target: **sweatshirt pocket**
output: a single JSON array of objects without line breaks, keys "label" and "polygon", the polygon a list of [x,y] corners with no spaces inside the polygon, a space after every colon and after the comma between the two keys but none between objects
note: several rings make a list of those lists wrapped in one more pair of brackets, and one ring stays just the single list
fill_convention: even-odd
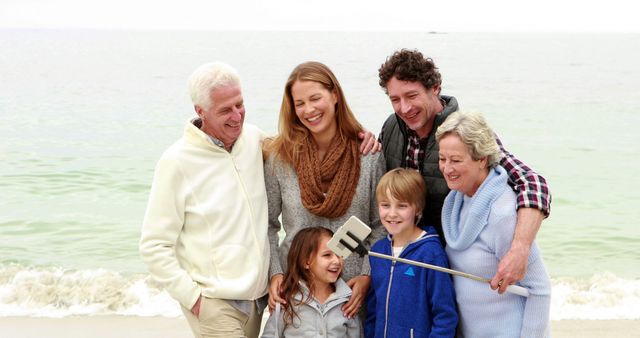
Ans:
[{"label": "sweatshirt pocket", "polygon": [[263,258],[259,257],[251,257],[245,247],[241,245],[235,245],[221,245],[214,249],[212,253],[212,261],[214,272],[220,279],[229,280],[242,279],[248,271],[253,269],[255,264],[254,262]]}]

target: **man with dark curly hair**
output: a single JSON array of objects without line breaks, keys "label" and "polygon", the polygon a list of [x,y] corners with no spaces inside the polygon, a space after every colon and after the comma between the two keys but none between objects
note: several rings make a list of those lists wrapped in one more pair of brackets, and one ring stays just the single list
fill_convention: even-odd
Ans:
[{"label": "man with dark curly hair", "polygon": [[[427,188],[426,203],[420,225],[434,225],[442,237],[441,214],[443,202],[449,191],[444,178],[439,169],[439,148],[435,138],[435,132],[450,114],[459,109],[455,97],[440,95],[442,78],[432,59],[424,57],[419,51],[403,49],[392,54],[379,68],[379,83],[389,97],[395,113],[390,115],[383,125],[379,140],[382,144],[388,170],[400,167],[419,170],[425,181]],[[500,262],[496,275],[492,278],[491,287],[503,293],[509,285],[521,280],[525,274],[530,248],[544,218],[549,215],[551,198],[546,180],[505,150],[497,138],[503,154],[499,164],[509,172],[509,182],[518,195],[518,217],[516,229],[511,248]]]}]

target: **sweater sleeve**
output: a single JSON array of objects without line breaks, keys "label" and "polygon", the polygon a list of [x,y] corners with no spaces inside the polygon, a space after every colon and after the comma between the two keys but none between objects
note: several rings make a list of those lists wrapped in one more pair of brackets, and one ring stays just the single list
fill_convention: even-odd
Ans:
[{"label": "sweater sleeve", "polygon": [[[433,270],[428,270],[427,279],[427,289],[428,301],[430,305],[433,322],[429,338],[444,337],[455,337],[456,329],[458,322],[458,316],[456,308],[456,299],[452,280],[450,276],[446,273]],[[440,253],[436,254],[431,264],[447,268],[449,268],[448,261],[443,248],[439,248]]]},{"label": "sweater sleeve", "polygon": [[275,159],[275,155],[272,155],[267,161],[264,166],[264,175],[268,204],[268,235],[270,247],[270,259],[269,278],[270,278],[277,274],[283,274],[284,272],[280,262],[278,254],[279,240],[279,234],[278,234],[282,227],[279,219],[282,209],[282,199],[280,185],[277,176],[277,172],[280,168],[277,167],[279,162]]},{"label": "sweater sleeve", "polygon": [[[367,243],[369,248],[380,239],[386,235],[386,231],[381,222],[379,215],[376,197],[376,191],[377,185],[380,179],[384,174],[386,166],[383,154],[381,152],[370,156],[373,156],[371,171],[371,177],[369,191],[370,191],[369,200],[369,220],[368,224],[371,228],[372,232],[367,239]],[[371,269],[369,259],[364,259],[361,274],[364,275],[370,275]]]},{"label": "sweater sleeve", "polygon": [[179,190],[184,180],[179,164],[176,160],[161,158],[156,167],[147,208],[143,222],[139,247],[140,253],[153,278],[165,286],[169,294],[187,309],[191,309],[200,295],[201,291],[198,285],[180,265],[176,256],[175,248],[184,224],[185,202],[186,196]]},{"label": "sweater sleeve", "polygon": [[529,263],[525,277],[518,283],[529,290],[530,295],[526,300],[523,320],[521,333],[521,337],[548,337],[550,334],[549,327],[550,311],[551,289],[550,281],[537,245],[534,241],[529,258]]},{"label": "sweater sleeve", "polygon": [[[525,276],[517,285],[524,287],[528,290],[530,295],[526,300],[521,332],[521,337],[548,337],[551,287],[550,281],[537,245],[534,241],[531,248],[528,260],[527,270]],[[505,204],[512,200],[502,198],[497,200],[492,210],[491,229],[494,233],[496,259],[501,260],[510,248],[515,229],[516,214],[507,211],[514,206]]]}]

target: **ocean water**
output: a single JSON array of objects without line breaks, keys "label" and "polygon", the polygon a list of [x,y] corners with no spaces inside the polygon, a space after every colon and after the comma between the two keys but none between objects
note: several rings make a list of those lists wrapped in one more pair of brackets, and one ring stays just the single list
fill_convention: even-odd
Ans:
[{"label": "ocean water", "polygon": [[186,89],[187,76],[200,64],[217,59],[233,64],[241,74],[247,111],[246,121],[274,134],[284,82],[295,64],[314,59],[329,65],[342,83],[350,105],[362,123],[376,134],[392,108],[377,82],[377,69],[387,56],[398,48],[417,48],[435,60],[443,75],[443,94],[457,96],[463,110],[483,112],[509,150],[546,177],[551,185],[553,200],[551,216],[544,223],[537,238],[553,282],[552,319],[591,319],[640,318],[640,179],[637,172],[640,167],[640,34],[344,33],[156,31],[0,30],[0,243],[0,316],[48,316],[117,314],[136,316],[181,316],[178,305],[150,279],[136,249],[154,165],[164,149],[180,136],[185,122],[194,115]]}]

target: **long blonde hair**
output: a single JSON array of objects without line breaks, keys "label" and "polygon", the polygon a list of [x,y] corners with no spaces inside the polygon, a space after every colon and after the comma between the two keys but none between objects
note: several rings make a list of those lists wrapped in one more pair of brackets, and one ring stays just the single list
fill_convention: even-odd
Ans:
[{"label": "long blonde hair", "polygon": [[268,155],[275,154],[288,164],[293,165],[297,162],[299,153],[303,151],[303,140],[310,136],[310,131],[301,123],[296,114],[291,91],[293,84],[297,81],[311,81],[319,83],[325,88],[336,95],[337,99],[336,107],[337,131],[340,137],[357,141],[359,132],[363,131],[363,127],[356,119],[347,103],[341,87],[336,77],[327,66],[319,62],[309,61],[298,65],[291,73],[286,83],[279,118],[279,135],[267,142],[265,149]]}]

